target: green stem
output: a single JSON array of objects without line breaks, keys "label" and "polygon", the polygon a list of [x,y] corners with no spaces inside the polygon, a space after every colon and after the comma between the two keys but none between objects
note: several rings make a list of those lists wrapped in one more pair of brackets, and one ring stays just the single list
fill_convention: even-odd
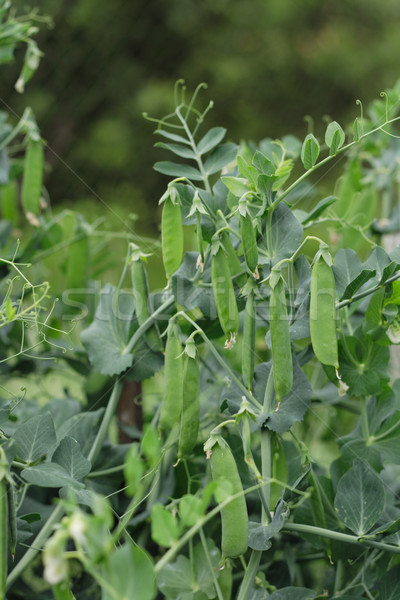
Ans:
[{"label": "green stem", "polygon": [[224,370],[228,373],[232,380],[242,392],[245,397],[254,405],[261,410],[262,406],[243,384],[236,376],[229,366],[220,355],[219,353],[203,331],[184,311],[180,311],[174,316],[183,316],[196,330],[199,333],[210,350]]},{"label": "green stem", "polygon": [[245,575],[244,577],[238,593],[237,600],[248,600],[249,597],[254,584],[255,577],[258,570],[262,552],[253,550],[246,570],[245,571]]},{"label": "green stem", "polygon": [[7,578],[7,587],[8,589],[24,571],[31,562],[42,549],[43,545],[50,536],[53,530],[54,525],[60,520],[64,512],[64,508],[62,504],[58,504],[34,540],[29,548],[9,574]]},{"label": "green stem", "polygon": [[307,178],[309,175],[330,161],[360,142],[364,138],[377,132],[381,130],[388,125],[400,119],[400,117],[396,117],[387,121],[383,124],[368,132],[360,136],[360,138],[356,141],[351,142],[341,148],[332,156],[328,156],[317,163],[309,169],[294,182],[272,203],[271,208],[275,208],[277,204],[285,198],[291,191],[297,187],[297,185]]},{"label": "green stem", "polygon": [[334,589],[333,591],[334,595],[338,593],[341,588],[343,584],[344,571],[344,567],[343,560],[338,559],[337,563],[335,577],[334,585]]},{"label": "green stem", "polygon": [[123,379],[117,379],[114,384],[113,389],[106,408],[102,421],[94,442],[87,457],[93,466],[106,438],[110,423],[115,413],[122,389]]},{"label": "green stem", "polygon": [[149,328],[160,314],[161,314],[173,305],[176,299],[172,296],[160,306],[157,310],[153,312],[147,320],[136,330],[123,352],[124,355],[131,352],[138,342],[142,339],[143,335]]},{"label": "green stem", "polygon": [[361,538],[353,535],[338,532],[329,530],[314,526],[297,523],[286,523],[282,529],[289,532],[295,532],[313,534],[318,536],[325,537],[341,542],[354,544],[360,546],[365,546],[377,548],[391,552],[396,554],[400,554],[400,547],[385,543]]},{"label": "green stem", "polygon": [[367,400],[365,397],[361,397],[361,419],[363,436],[366,443],[368,443],[370,438],[369,429],[368,419],[367,408]]},{"label": "green stem", "polygon": [[340,302],[336,303],[336,308],[338,309],[351,304],[356,301],[361,299],[367,296],[384,287],[394,281],[398,280],[400,278],[400,274],[399,272],[386,280],[384,284],[378,284],[375,286],[356,295],[349,299],[344,300]]},{"label": "green stem", "polygon": [[199,532],[201,541],[206,558],[207,563],[209,567],[210,572],[218,599],[219,600],[224,600],[215,572],[214,567],[212,563],[209,551],[207,546],[207,542],[202,527]]}]

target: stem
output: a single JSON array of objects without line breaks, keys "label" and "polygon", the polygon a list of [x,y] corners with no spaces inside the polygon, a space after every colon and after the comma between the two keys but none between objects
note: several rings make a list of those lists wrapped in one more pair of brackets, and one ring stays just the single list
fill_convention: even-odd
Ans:
[{"label": "stem", "polygon": [[138,342],[142,339],[143,335],[149,328],[160,314],[167,310],[171,306],[175,303],[175,299],[173,296],[166,301],[155,311],[149,317],[135,332],[125,348],[122,354],[126,354],[131,352]]},{"label": "stem", "polygon": [[365,397],[361,397],[361,414],[362,430],[364,439],[366,443],[368,443],[370,438],[369,429],[367,410],[367,401]]},{"label": "stem", "polygon": [[335,577],[333,594],[336,595],[339,590],[341,589],[343,582],[344,571],[344,567],[343,560],[339,559],[337,563],[336,572]]},{"label": "stem", "polygon": [[105,440],[112,417],[114,416],[122,388],[123,383],[123,379],[117,379],[114,384],[114,386],[110,397],[99,429],[92,447],[87,457],[93,466]]},{"label": "stem", "polygon": [[302,175],[294,182],[272,203],[271,208],[275,208],[278,203],[282,200],[300,183],[305,179],[312,173],[331,160],[349,149],[360,142],[364,138],[377,132],[381,130],[388,125],[400,119],[400,117],[396,117],[392,119],[387,121],[383,124],[370,131],[365,133],[356,141],[351,142],[339,149],[337,151],[335,155],[331,156],[330,155],[323,159],[308,170]]},{"label": "stem", "polygon": [[250,596],[251,589],[253,586],[255,577],[257,573],[262,553],[261,551],[257,551],[253,550],[241,585],[238,593],[237,600],[247,600]]},{"label": "stem", "polygon": [[50,536],[54,526],[61,518],[64,512],[64,507],[60,502],[56,507],[36,537],[27,551],[9,574],[7,578],[7,588],[9,588],[16,579],[20,576],[30,563],[42,549],[43,545]]},{"label": "stem", "polygon": [[338,309],[351,304],[356,301],[361,299],[371,294],[387,285],[392,282],[400,278],[400,273],[396,273],[395,275],[386,280],[384,284],[378,284],[375,286],[356,295],[349,299],[336,303],[336,308]]},{"label": "stem", "polygon": [[208,565],[218,599],[219,600],[224,600],[218,581],[216,577],[215,572],[208,549],[206,539],[202,527],[199,532],[201,541]]},{"label": "stem", "polygon": [[219,353],[203,331],[184,311],[180,311],[174,316],[183,316],[196,330],[203,339],[206,344],[214,355],[216,359],[223,368],[230,376],[232,380],[239,388],[249,401],[259,409],[261,410],[262,406],[236,376],[229,366],[220,355]]},{"label": "stem", "polygon": [[400,547],[385,543],[362,538],[352,535],[329,530],[314,526],[297,523],[286,523],[282,529],[289,532],[295,532],[313,534],[323,537],[327,537],[334,540],[341,542],[349,543],[361,546],[365,546],[379,548],[396,554],[400,554]]}]

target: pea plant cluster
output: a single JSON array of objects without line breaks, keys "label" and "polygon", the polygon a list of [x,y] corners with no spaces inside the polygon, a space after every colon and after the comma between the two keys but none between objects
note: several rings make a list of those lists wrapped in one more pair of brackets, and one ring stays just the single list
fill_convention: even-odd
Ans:
[{"label": "pea plant cluster", "polygon": [[[77,344],[61,356],[63,332],[55,327],[56,311],[45,319],[54,336],[42,339],[43,358],[60,358],[86,380],[87,405],[67,394],[43,404],[27,397],[15,404],[3,399],[0,408],[0,598],[183,600],[331,600],[393,600],[400,596],[400,386],[390,371],[391,346],[400,343],[400,247],[388,252],[382,246],[384,235],[398,230],[399,164],[400,149],[396,132],[400,83],[376,101],[348,129],[331,120],[320,139],[311,130],[302,142],[290,134],[277,141],[267,138],[257,144],[224,142],[226,130],[221,127],[204,128],[212,103],[201,111],[203,85],[187,100],[183,82],[176,83],[174,111],[162,119],[146,118],[156,123],[157,146],[179,158],[156,163],[155,170],[169,177],[161,203],[161,251],[167,285],[160,291],[148,291],[149,246],[137,237],[130,240],[118,285],[106,284]],[[64,273],[81,295],[91,276],[83,267],[94,248],[95,231],[74,213],[64,230],[55,218],[38,213],[43,160],[38,137],[27,147],[25,176],[33,182],[22,190],[25,212],[38,221],[34,242],[17,251],[34,261],[50,248],[69,247]],[[142,397],[131,399],[141,406],[143,422],[129,428],[130,443],[116,442],[115,415],[125,385],[142,381]],[[23,302],[15,300],[11,288],[1,304],[6,342],[9,349]],[[10,350],[3,361],[10,370],[15,367]],[[44,369],[39,360],[32,360],[31,369]],[[20,351],[17,361],[31,359]],[[5,258],[13,269],[20,264]]]}]

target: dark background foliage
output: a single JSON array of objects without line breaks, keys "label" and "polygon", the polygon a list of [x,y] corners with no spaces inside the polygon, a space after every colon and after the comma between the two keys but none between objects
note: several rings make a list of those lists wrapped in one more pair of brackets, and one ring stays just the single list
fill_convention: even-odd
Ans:
[{"label": "dark background foliage", "polygon": [[[42,0],[40,10],[54,19],[54,28],[41,31],[39,43],[46,56],[23,98],[11,92],[15,78],[14,67],[3,67],[0,94],[18,115],[26,104],[32,106],[49,147],[47,153],[48,169],[46,183],[53,205],[80,200],[80,208],[87,203],[92,213],[103,212],[100,199],[118,209],[140,214],[149,232],[156,232],[160,216],[154,209],[165,186],[165,177],[152,171],[152,162],[165,158],[163,151],[153,148],[152,126],[141,117],[142,111],[160,117],[171,109],[173,83],[182,76],[190,89],[203,80],[210,85],[203,102],[211,98],[216,102],[208,123],[227,126],[229,138],[238,141],[242,138],[258,140],[293,133],[303,136],[308,130],[303,116],[310,113],[315,121],[315,132],[322,131],[324,114],[344,123],[358,112],[354,102],[357,97],[366,103],[395,82],[398,76],[400,5],[397,0],[345,0],[338,2],[315,0],[201,0],[171,0],[167,2],[143,0],[79,0],[75,2]],[[19,1],[14,4],[23,8],[27,3]]]}]

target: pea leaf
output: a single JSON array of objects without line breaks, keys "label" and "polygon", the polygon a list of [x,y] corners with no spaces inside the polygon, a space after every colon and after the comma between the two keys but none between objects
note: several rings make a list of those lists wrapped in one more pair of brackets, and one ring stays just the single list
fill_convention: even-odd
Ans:
[{"label": "pea leaf", "polygon": [[166,547],[170,547],[178,538],[179,534],[178,527],[178,523],[170,511],[168,511],[160,502],[153,505],[151,512],[151,534],[154,541],[161,546]]},{"label": "pea leaf", "polygon": [[262,525],[262,524],[250,521],[249,524],[249,547],[254,550],[263,551],[269,549],[272,545],[272,541],[270,541],[282,528],[289,511],[285,503],[281,502],[277,507],[271,522],[267,525]]},{"label": "pea leaf", "polygon": [[247,179],[238,177],[228,176],[224,176],[220,178],[224,184],[228,189],[231,193],[238,197],[240,197],[251,189],[250,185]]},{"label": "pea leaf", "polygon": [[356,253],[350,248],[340,249],[335,256],[333,268],[335,279],[336,292],[340,300],[351,298],[359,288],[376,275],[376,270],[367,265],[363,267]]},{"label": "pea leaf", "polygon": [[397,565],[391,569],[383,576],[379,584],[379,600],[400,600],[400,565]]},{"label": "pea leaf", "polygon": [[99,421],[104,411],[104,407],[94,411],[84,412],[74,415],[62,424],[57,431],[58,438],[61,439],[65,436],[68,435],[76,440],[80,444],[81,451],[84,455],[88,455],[96,436]]},{"label": "pea leaf", "polygon": [[192,149],[186,146],[180,144],[176,144],[170,143],[172,144],[161,142],[157,142],[154,146],[165,149],[175,154],[180,157],[190,159],[195,159],[196,156]]},{"label": "pea leaf", "polygon": [[334,505],[339,518],[342,522],[358,536],[361,536],[368,533],[380,517],[384,509],[384,485],[381,479],[375,471],[374,472],[365,460],[356,459],[352,468],[343,475],[338,484]]},{"label": "pea leaf", "polygon": [[165,175],[172,177],[185,177],[190,180],[197,181],[202,181],[203,177],[199,171],[195,168],[189,165],[181,164],[176,163],[168,161],[160,161],[155,163],[153,168],[157,171]]},{"label": "pea leaf", "polygon": [[46,462],[35,466],[24,469],[21,473],[21,475],[27,482],[40,487],[59,488],[66,486],[71,486],[75,488],[82,488],[85,486],[76,480],[61,466],[54,463]]},{"label": "pea leaf", "polygon": [[221,145],[214,149],[205,162],[204,166],[205,172],[209,175],[215,174],[220,171],[225,166],[235,160],[237,153],[238,145],[231,143]]},{"label": "pea leaf", "polygon": [[202,499],[195,495],[187,494],[183,495],[179,503],[179,514],[183,525],[190,527],[194,525],[201,519],[204,514],[204,503]]},{"label": "pea leaf", "polygon": [[307,170],[312,168],[316,162],[318,158],[320,150],[319,142],[317,140],[314,135],[310,133],[306,137],[302,146],[301,153],[301,159],[304,166]]},{"label": "pea leaf", "polygon": [[126,346],[130,338],[132,318],[134,311],[133,298],[132,294],[119,294],[117,288],[108,284],[100,291],[100,298],[93,322],[81,335],[81,340],[87,350],[90,362],[101,373],[105,375],[114,375],[122,372],[132,365],[134,355],[126,352]]},{"label": "pea leaf", "polygon": [[340,147],[343,146],[345,139],[345,134],[342,128],[336,121],[332,121],[328,126],[325,135],[325,142],[329,148],[331,156],[335,155]]},{"label": "pea leaf", "polygon": [[304,214],[304,216],[299,219],[302,225],[303,225],[318,218],[329,206],[336,202],[337,199],[336,196],[328,196],[318,202],[312,210],[308,213]]},{"label": "pea leaf", "polygon": [[36,461],[41,457],[52,451],[56,443],[56,437],[53,420],[49,413],[34,416],[18,427],[14,434],[14,438],[17,448],[17,454],[20,459],[28,463]]},{"label": "pea leaf", "polygon": [[274,175],[276,170],[274,165],[269,158],[267,158],[261,151],[256,151],[253,158],[253,164],[262,174],[269,175]]},{"label": "pea leaf", "polygon": [[[197,308],[201,310],[203,314],[209,317],[215,317],[216,313],[216,309],[214,297],[211,287],[204,287],[192,282],[197,272],[196,263],[199,254],[192,252],[186,253],[182,264],[179,269],[172,275],[170,284],[177,304],[184,307],[187,310],[193,310]],[[203,276],[206,280],[207,271]]]},{"label": "pea leaf", "polygon": [[272,256],[274,264],[280,260],[292,256],[302,241],[303,233],[303,228],[288,206],[280,202],[273,213],[271,227],[271,238],[270,242],[272,246],[273,255]]},{"label": "pea leaf", "polygon": [[152,561],[146,552],[133,543],[128,542],[115,550],[111,554],[107,554],[101,567],[102,576],[109,583],[113,593],[104,588],[102,590],[102,600],[114,600],[116,596],[121,600],[131,600],[134,598],[140,598],[140,600],[153,600],[156,595],[154,570]]},{"label": "pea leaf", "polygon": [[154,131],[155,134],[160,135],[165,138],[179,143],[190,145],[190,141],[182,136],[160,129],[158,129]]},{"label": "pea leaf", "polygon": [[80,481],[90,472],[91,464],[83,455],[79,444],[75,439],[69,436],[64,437],[52,456],[52,462],[57,464],[64,468],[69,475],[75,480]]},{"label": "pea leaf", "polygon": [[207,153],[220,143],[225,136],[226,132],[226,129],[221,127],[214,127],[207,132],[197,145],[197,149],[200,155]]}]

